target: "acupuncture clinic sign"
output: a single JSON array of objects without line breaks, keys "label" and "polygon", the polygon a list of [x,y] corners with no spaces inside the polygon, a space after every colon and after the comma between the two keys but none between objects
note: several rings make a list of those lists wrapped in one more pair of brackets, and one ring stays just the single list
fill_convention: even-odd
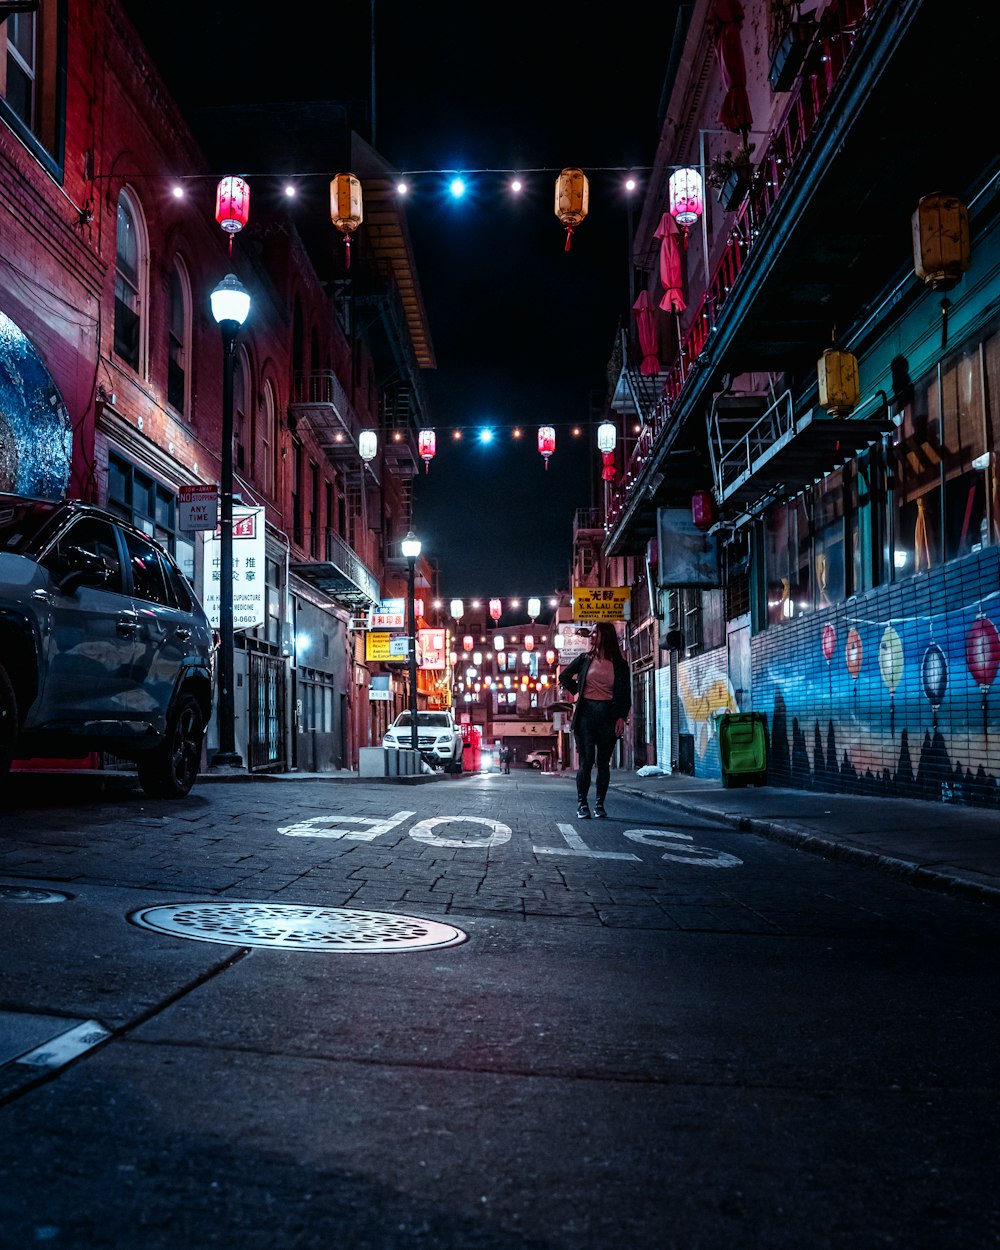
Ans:
[{"label": "acupuncture clinic sign", "polygon": [[[265,571],[264,508],[233,507],[233,552],[232,567],[233,589],[233,629],[250,629],[264,623],[266,582]],[[217,531],[204,534],[204,582],[203,605],[212,625],[220,626],[221,552],[221,534]]]}]

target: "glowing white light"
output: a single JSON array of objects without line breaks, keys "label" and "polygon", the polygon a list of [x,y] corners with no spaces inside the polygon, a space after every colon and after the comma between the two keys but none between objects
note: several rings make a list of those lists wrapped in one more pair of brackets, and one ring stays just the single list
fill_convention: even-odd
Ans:
[{"label": "glowing white light", "polygon": [[301,656],[308,652],[312,643],[311,637],[306,633],[297,633],[295,639],[295,647],[296,655]]},{"label": "glowing white light", "polygon": [[399,195],[406,195],[409,189],[408,184],[402,180],[397,183],[396,190]]},{"label": "glowing white light", "polygon": [[179,199],[184,198],[185,193],[183,188],[179,185],[174,185],[171,192],[174,198]]},{"label": "glowing white light", "polygon": [[479,438],[481,443],[487,444],[493,441],[494,435],[493,429],[485,428],[480,431]]},{"label": "glowing white light", "polygon": [[457,177],[451,180],[449,187],[450,193],[456,199],[460,198],[465,194],[466,188],[466,184],[462,178]]},{"label": "glowing white light", "polygon": [[292,184],[286,184],[284,188],[284,195],[289,198],[294,198],[296,194],[296,187]]}]

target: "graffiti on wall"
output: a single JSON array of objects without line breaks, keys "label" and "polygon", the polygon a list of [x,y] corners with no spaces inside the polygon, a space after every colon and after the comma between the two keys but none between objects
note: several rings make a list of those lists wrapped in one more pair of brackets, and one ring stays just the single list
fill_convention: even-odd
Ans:
[{"label": "graffiti on wall", "polygon": [[993,548],[826,612],[763,633],[754,640],[755,706],[768,714],[771,727],[771,779],[779,784],[897,795],[992,806],[1000,799],[1000,692],[995,688],[1000,665],[1000,598],[997,551]]},{"label": "graffiti on wall", "polygon": [[54,500],[63,497],[69,482],[72,446],[72,427],[67,409],[45,365],[27,338],[12,320],[0,311],[0,491]]},{"label": "graffiti on wall", "polygon": [[717,718],[726,712],[739,710],[728,675],[726,650],[722,648],[688,660],[681,664],[678,671],[678,688],[681,717],[680,732],[693,735],[696,758],[696,771],[700,774],[709,775],[720,767],[718,753]]}]

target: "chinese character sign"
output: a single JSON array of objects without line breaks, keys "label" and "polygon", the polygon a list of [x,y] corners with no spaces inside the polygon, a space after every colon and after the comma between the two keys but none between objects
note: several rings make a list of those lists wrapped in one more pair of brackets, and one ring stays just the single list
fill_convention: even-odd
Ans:
[{"label": "chinese character sign", "polygon": [[418,644],[421,656],[421,668],[426,669],[442,669],[445,665],[444,655],[445,639],[445,629],[435,629],[422,629],[418,631]]},{"label": "chinese character sign", "polygon": [[586,588],[578,587],[574,589],[573,602],[575,620],[583,622],[606,622],[627,619],[627,608],[630,601],[631,587]]},{"label": "chinese character sign", "polygon": [[[265,592],[266,588],[264,514],[264,508],[233,507],[233,629],[251,629],[265,622]],[[212,625],[218,627],[220,623],[221,541],[219,531],[204,534],[204,574],[203,605]]]}]

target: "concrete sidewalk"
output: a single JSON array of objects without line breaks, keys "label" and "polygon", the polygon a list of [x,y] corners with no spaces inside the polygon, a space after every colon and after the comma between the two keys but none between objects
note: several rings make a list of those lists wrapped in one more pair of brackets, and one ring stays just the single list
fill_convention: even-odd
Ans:
[{"label": "concrete sidewalk", "polygon": [[647,798],[693,814],[710,817],[826,857],[864,864],[922,887],[953,893],[995,906],[1000,905],[1000,814],[994,810],[913,800],[875,798],[765,786],[724,789],[720,780],[679,774],[645,777],[613,771],[611,790]]}]

